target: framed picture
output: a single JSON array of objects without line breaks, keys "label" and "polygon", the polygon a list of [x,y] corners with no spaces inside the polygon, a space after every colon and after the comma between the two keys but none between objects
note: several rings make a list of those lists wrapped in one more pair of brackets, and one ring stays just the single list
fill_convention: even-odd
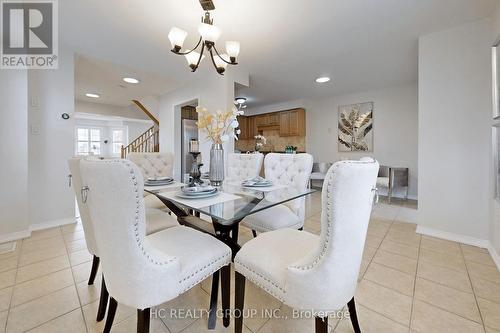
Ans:
[{"label": "framed picture", "polygon": [[340,106],[338,112],[338,148],[339,152],[354,152],[358,151],[369,152],[373,152],[373,116],[374,102],[366,102],[364,103],[360,103],[348,105]]}]

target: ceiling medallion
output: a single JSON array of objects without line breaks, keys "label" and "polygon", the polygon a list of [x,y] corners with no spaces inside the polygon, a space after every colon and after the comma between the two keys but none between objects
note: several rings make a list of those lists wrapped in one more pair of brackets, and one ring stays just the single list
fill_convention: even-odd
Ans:
[{"label": "ceiling medallion", "polygon": [[[172,52],[178,55],[184,55],[192,71],[195,72],[198,68],[201,61],[205,58],[204,51],[207,50],[210,56],[212,63],[219,74],[223,75],[226,69],[227,65],[238,65],[236,59],[240,51],[240,44],[236,41],[226,41],[226,50],[227,54],[220,54],[216,48],[215,44],[222,33],[219,28],[213,25],[213,20],[210,16],[210,11],[215,9],[212,0],[199,0],[202,7],[205,11],[202,22],[198,28],[200,36],[198,42],[194,48],[181,51],[182,47],[187,36],[187,32],[174,26],[170,31],[168,37],[172,45]],[[201,49],[199,53],[195,51],[201,44]]]}]

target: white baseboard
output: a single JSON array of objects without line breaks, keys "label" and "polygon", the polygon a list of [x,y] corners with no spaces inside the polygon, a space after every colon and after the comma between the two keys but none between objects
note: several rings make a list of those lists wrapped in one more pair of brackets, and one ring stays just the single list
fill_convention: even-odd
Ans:
[{"label": "white baseboard", "polygon": [[452,233],[418,225],[416,231],[417,233],[447,240],[458,242],[465,244],[479,247],[488,249],[490,245],[489,240],[481,239],[463,235]]},{"label": "white baseboard", "polygon": [[26,230],[11,233],[2,235],[0,235],[0,243],[3,243],[22,239],[27,238],[31,236],[32,231],[37,231],[70,224],[77,222],[78,218],[74,217],[69,217],[71,218],[67,218],[39,223],[30,225],[28,229]]},{"label": "white baseboard", "polygon": [[496,265],[498,270],[500,271],[500,256],[495,249],[491,243],[490,243],[488,247],[488,250],[492,258]]}]

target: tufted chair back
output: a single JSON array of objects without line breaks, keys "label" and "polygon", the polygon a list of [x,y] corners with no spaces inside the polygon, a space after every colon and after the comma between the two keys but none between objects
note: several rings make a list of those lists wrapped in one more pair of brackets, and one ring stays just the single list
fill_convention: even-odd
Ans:
[{"label": "tufted chair back", "polygon": [[[277,185],[293,186],[300,191],[307,189],[307,185],[312,171],[313,157],[309,154],[283,154],[271,153],[266,155],[264,162],[265,177]],[[304,219],[305,213],[305,198],[304,197],[285,203],[302,221]]]},{"label": "tufted chair back", "polygon": [[227,180],[232,181],[241,181],[245,180],[259,176],[263,161],[263,154],[259,153],[251,154],[239,154],[233,153],[228,155],[228,159]]},{"label": "tufted chair back", "polygon": [[138,167],[129,160],[117,160],[93,161],[82,160],[80,166],[83,182],[89,188],[86,203],[94,229],[96,242],[99,249],[103,272],[105,277],[108,290],[118,302],[139,309],[143,309],[160,304],[179,295],[180,291],[180,263],[178,258],[166,255],[152,247],[146,237],[145,212],[143,194],[143,177]]},{"label": "tufted chair back", "polygon": [[174,158],[173,154],[169,153],[139,153],[127,153],[127,159],[131,161],[138,166],[142,174],[144,179],[152,177],[172,177],[173,174]]},{"label": "tufted chair back", "polygon": [[81,219],[84,232],[85,239],[88,251],[93,255],[100,257],[99,256],[95,239],[94,231],[87,206],[82,202],[82,181],[80,169],[80,164],[81,158],[75,158],[77,157],[68,159],[68,164],[70,171],[72,179],[72,184],[76,197]]},{"label": "tufted chair back", "polygon": [[313,309],[317,310],[340,309],[354,296],[373,202],[374,193],[379,166],[378,162],[372,159],[365,159],[358,161],[343,161],[335,163],[329,170],[326,176],[322,191],[322,209],[320,242],[316,251],[306,256],[298,262],[288,267],[287,274],[289,305],[301,309]]}]

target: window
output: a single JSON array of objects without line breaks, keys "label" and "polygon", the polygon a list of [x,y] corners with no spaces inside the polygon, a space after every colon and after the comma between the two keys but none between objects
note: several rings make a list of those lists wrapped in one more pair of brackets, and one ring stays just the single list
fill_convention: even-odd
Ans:
[{"label": "window", "polygon": [[77,128],[76,139],[77,139],[76,146],[76,155],[101,155],[101,130],[98,128],[88,128],[80,127]]},{"label": "window", "polygon": [[120,156],[121,154],[121,149],[123,145],[124,147],[125,141],[125,134],[124,129],[113,129],[112,132],[112,154],[115,156]]}]

